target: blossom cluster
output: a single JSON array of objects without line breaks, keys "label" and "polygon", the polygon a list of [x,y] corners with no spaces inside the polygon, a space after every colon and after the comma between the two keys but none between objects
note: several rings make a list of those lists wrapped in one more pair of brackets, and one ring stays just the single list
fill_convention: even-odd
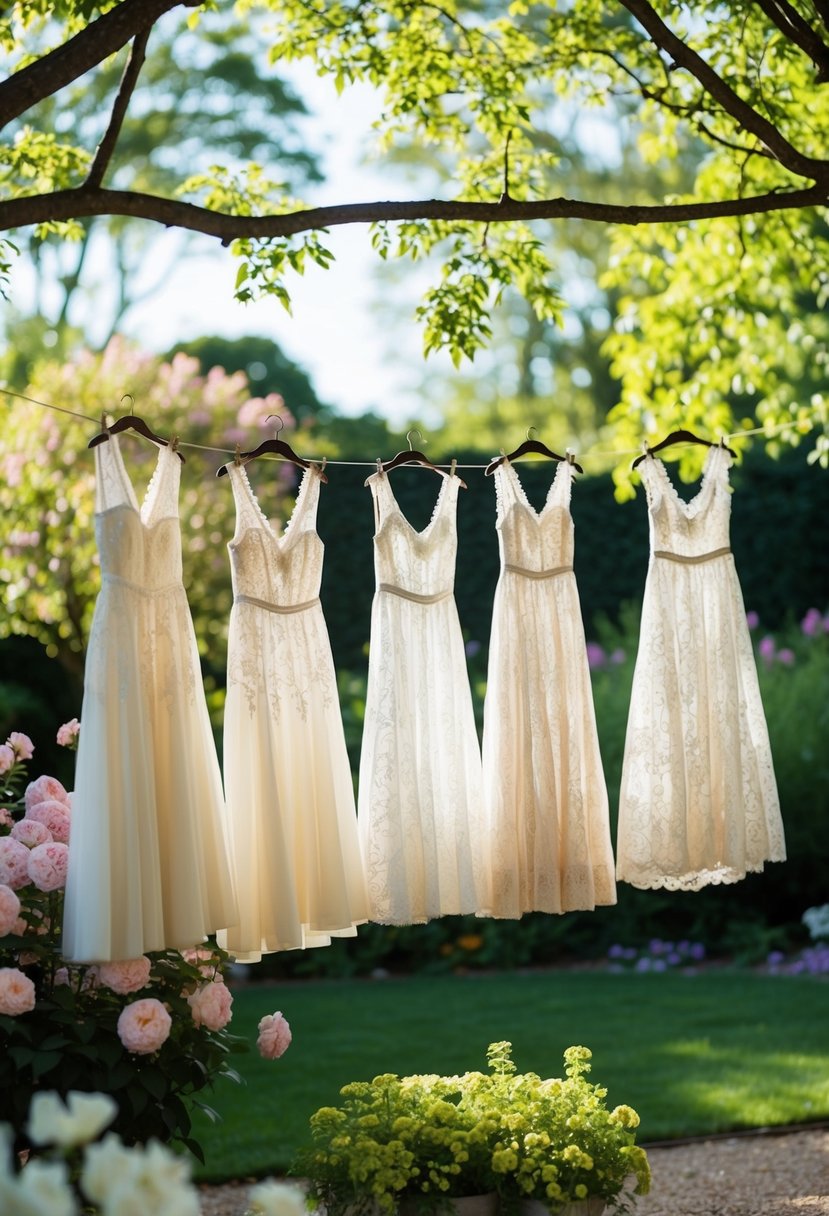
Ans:
[{"label": "blossom cluster", "polygon": [[[154,1140],[143,1146],[128,1147],[111,1131],[101,1140],[97,1139],[114,1120],[118,1106],[108,1094],[69,1091],[64,1100],[58,1093],[41,1091],[33,1095],[26,1129],[29,1142],[38,1149],[38,1154],[24,1163],[12,1153],[11,1128],[0,1123],[0,1211],[35,1216],[80,1216],[80,1212],[116,1216],[130,1216],[139,1211],[161,1216],[200,1216],[199,1195],[190,1180],[189,1163]],[[249,1216],[304,1216],[305,1206],[299,1188],[269,1180],[251,1188]]]},{"label": "blossom cluster", "polygon": [[640,973],[653,972],[658,973],[681,967],[685,968],[692,967],[704,961],[706,956],[705,946],[701,943],[682,940],[677,942],[654,938],[644,947],[640,948],[614,944],[607,950],[608,970],[617,972],[627,970],[632,970]]},{"label": "blossom cluster", "polygon": [[311,1143],[296,1166],[310,1181],[310,1199],[333,1216],[348,1212],[394,1211],[404,1199],[415,1199],[423,1211],[438,1210],[448,1198],[495,1191],[506,1205],[533,1197],[552,1207],[593,1195],[608,1199],[619,1196],[629,1175],[636,1175],[636,1193],[646,1193],[650,1178],[646,1155],[635,1143],[636,1113],[626,1105],[607,1110],[605,1090],[586,1081],[591,1053],[584,1047],[570,1047],[565,1054],[565,1077],[545,1080],[534,1074],[518,1074],[512,1061],[510,1043],[502,1042],[489,1046],[489,1073],[471,1072],[456,1076],[382,1074],[369,1082],[354,1082],[341,1089],[342,1106],[322,1108],[311,1118]]}]

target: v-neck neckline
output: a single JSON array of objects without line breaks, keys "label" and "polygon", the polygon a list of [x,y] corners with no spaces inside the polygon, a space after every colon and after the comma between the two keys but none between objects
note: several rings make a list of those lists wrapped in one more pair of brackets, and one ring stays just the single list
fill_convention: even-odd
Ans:
[{"label": "v-neck neckline", "polygon": [[415,539],[421,540],[428,534],[438,519],[440,512],[452,474],[440,473],[443,481],[433,507],[431,516],[425,527],[420,530],[416,530],[402,510],[392,489],[390,480],[385,472],[378,475],[385,478],[389,495],[397,514]]},{"label": "v-neck neckline", "polygon": [[134,484],[127,471],[117,434],[111,434],[107,442],[115,445],[111,450],[114,454],[114,459],[127,496],[126,501],[115,506],[126,506],[133,510],[144,528],[152,527],[151,520],[155,503],[157,484],[160,479],[165,454],[172,455],[171,449],[166,445],[158,445],[157,456],[155,466],[140,501]]},{"label": "v-neck neckline", "polygon": [[240,465],[238,470],[246,492],[252,505],[258,516],[262,528],[279,549],[283,549],[287,541],[292,534],[294,522],[299,516],[303,508],[314,465],[310,464],[304,469],[291,513],[281,532],[277,532],[263,511],[259,500],[249,480],[245,466]]},{"label": "v-neck neckline", "polygon": [[517,492],[517,501],[527,508],[532,517],[539,523],[546,515],[549,508],[553,505],[553,494],[558,482],[564,462],[558,462],[554,474],[547,491],[544,502],[538,511],[529,500],[525,487],[513,463],[506,459],[505,466],[511,473]]},{"label": "v-neck neckline", "polygon": [[682,515],[689,520],[699,514],[703,504],[703,499],[707,492],[709,484],[713,484],[710,474],[714,464],[714,454],[718,449],[718,445],[713,445],[709,450],[706,456],[698,487],[693,496],[687,501],[680,496],[671,478],[663,461],[658,457],[652,457],[660,470],[661,478],[668,491],[670,497]]}]

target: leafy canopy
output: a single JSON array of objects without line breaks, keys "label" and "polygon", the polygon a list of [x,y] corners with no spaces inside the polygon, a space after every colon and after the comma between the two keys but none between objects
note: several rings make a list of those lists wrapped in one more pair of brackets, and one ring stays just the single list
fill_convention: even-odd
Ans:
[{"label": "leafy canopy", "polygon": [[[692,0],[515,0],[507,9],[492,0],[241,0],[235,7],[275,63],[308,58],[341,89],[365,81],[377,88],[381,107],[375,126],[381,156],[402,145],[440,149],[445,175],[439,199],[304,206],[257,161],[215,164],[150,191],[139,182],[117,190],[106,185],[126,111],[145,61],[164,51],[165,13],[185,8],[195,29],[207,5],[171,0],[123,0],[116,4],[40,0],[16,5],[0,24],[0,33],[16,69],[0,87],[0,122],[7,140],[0,150],[0,232],[31,228],[70,239],[90,215],[136,217],[213,236],[240,257],[236,291],[240,300],[271,293],[289,307],[289,272],[331,262],[323,230],[342,223],[371,224],[373,244],[382,257],[439,258],[440,270],[420,309],[427,351],[446,347],[457,362],[472,355],[491,338],[491,312],[509,287],[521,291],[539,319],[558,321],[563,307],[550,254],[550,224],[563,217],[609,225],[613,254],[606,282],[622,296],[620,321],[607,346],[623,390],[612,420],[625,443],[678,422],[731,431],[747,421],[777,432],[774,442],[796,442],[808,429],[819,429],[813,456],[829,464],[826,380],[827,206],[829,199],[829,3],[825,0]],[[553,115],[569,108],[602,108],[621,106],[636,131],[641,158],[667,168],[691,148],[698,166],[691,190],[624,203],[606,198],[599,175],[577,200],[565,197],[566,169],[546,135]],[[39,103],[111,66],[113,54],[127,64],[98,147],[82,145],[67,124],[41,130],[30,121]],[[26,57],[35,34],[39,49],[36,56]]]}]

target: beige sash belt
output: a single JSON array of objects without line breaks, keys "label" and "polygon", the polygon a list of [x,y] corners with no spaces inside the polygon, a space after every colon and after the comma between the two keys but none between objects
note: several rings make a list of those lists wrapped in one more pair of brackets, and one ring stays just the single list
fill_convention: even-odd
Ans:
[{"label": "beige sash belt", "polygon": [[657,558],[661,558],[684,564],[697,564],[718,558],[731,553],[730,547],[726,546],[703,554],[691,556],[678,554],[667,551],[654,551],[653,556]]},{"label": "beige sash belt", "polygon": [[537,571],[507,563],[504,566],[504,570],[513,573],[526,577],[534,579],[544,579],[573,571],[573,566],[569,565]]},{"label": "beige sash belt", "polygon": [[320,604],[319,597],[303,602],[291,605],[279,605],[254,597],[243,595],[237,595],[233,603],[245,603],[260,607],[271,612],[282,614],[289,614],[307,610]]},{"label": "beige sash belt", "polygon": [[453,589],[429,595],[418,594],[390,584],[380,583],[377,589],[380,592],[386,592],[417,603],[424,604],[430,604],[438,602],[451,597],[453,594]]},{"label": "beige sash belt", "polygon": [[149,588],[135,583],[115,574],[105,573],[101,577],[103,582],[122,586],[141,595],[150,597],[163,595],[175,591],[184,591],[182,583],[177,582],[154,588]]}]

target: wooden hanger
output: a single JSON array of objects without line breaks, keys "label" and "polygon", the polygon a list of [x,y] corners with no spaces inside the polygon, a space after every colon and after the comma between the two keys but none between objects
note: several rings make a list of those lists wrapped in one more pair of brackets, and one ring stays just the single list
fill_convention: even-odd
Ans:
[{"label": "wooden hanger", "polygon": [[726,446],[722,439],[715,443],[702,438],[686,429],[679,429],[671,433],[654,447],[646,446],[646,450],[634,460],[631,467],[635,468],[649,456],[653,456],[658,452],[673,444],[680,443],[696,444],[708,447],[721,446],[735,459],[737,454],[734,450]]},{"label": "wooden hanger", "polygon": [[559,462],[569,462],[577,472],[583,474],[583,469],[569,453],[564,456],[557,454],[547,447],[542,441],[530,438],[530,433],[536,427],[529,427],[527,433],[527,439],[512,452],[508,454],[503,454],[489,463],[484,471],[486,476],[492,475],[497,468],[506,461],[511,462],[528,453],[536,453]]},{"label": "wooden hanger", "polygon": [[[92,448],[108,440],[112,434],[117,434],[127,430],[132,430],[160,446],[169,446],[169,442],[149,429],[145,421],[134,413],[123,416],[110,425],[106,424],[106,414],[102,415],[101,432],[89,441],[88,448]],[[178,443],[177,438],[173,445],[173,450],[184,464],[185,458],[178,448]],[[129,398],[132,403],[132,397],[128,393],[124,396]],[[122,397],[122,402],[126,398]]]},{"label": "wooden hanger", "polygon": [[[416,428],[412,428],[406,435],[410,447],[406,450],[402,450],[389,460],[384,462],[378,460],[378,472],[387,473],[394,468],[406,464],[418,464],[428,468],[444,476],[446,475],[443,469],[433,463],[420,451],[413,449],[411,441],[411,434],[421,434]],[[456,476],[454,471],[456,462],[452,461],[450,476]],[[458,477],[458,484],[463,488],[467,488],[466,483]]]},{"label": "wooden hanger", "polygon": [[[262,442],[255,449],[245,452],[237,452],[235,456],[235,463],[248,463],[265,454],[275,454],[292,463],[304,469],[312,467],[313,463],[299,456],[287,442],[277,438],[284,426],[278,415],[270,415],[266,421],[272,418],[277,418],[281,422],[274,438]],[[327,483],[327,477],[320,466],[314,465],[321,480]],[[227,474],[228,466],[224,465],[218,469],[216,476],[220,477]]]}]

